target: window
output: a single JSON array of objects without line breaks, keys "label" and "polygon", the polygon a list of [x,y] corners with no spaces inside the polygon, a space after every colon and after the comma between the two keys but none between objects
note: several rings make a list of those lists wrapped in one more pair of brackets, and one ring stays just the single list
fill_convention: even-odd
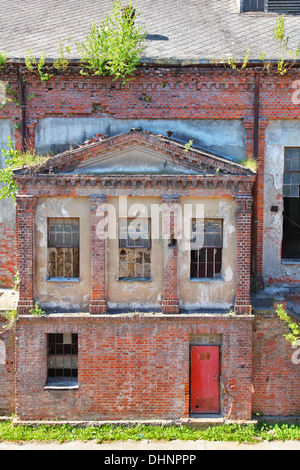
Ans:
[{"label": "window", "polygon": [[300,148],[285,148],[284,178],[283,187],[283,200],[284,204],[283,219],[283,230],[282,253],[282,259],[289,260],[300,260]]},{"label": "window", "polygon": [[300,0],[243,0],[239,0],[241,3],[241,11],[246,12],[262,11],[279,13],[292,14],[300,14]]},{"label": "window", "polygon": [[120,219],[119,257],[119,279],[122,280],[130,279],[143,280],[151,279],[151,250],[150,227],[150,219]]},{"label": "window", "polygon": [[190,275],[192,279],[202,278],[207,279],[220,279],[222,272],[222,245],[223,236],[222,219],[206,219],[202,220],[198,219],[192,219],[192,240],[194,240],[191,251]]},{"label": "window", "polygon": [[48,278],[68,279],[79,278],[79,219],[73,218],[50,218],[48,221]]},{"label": "window", "polygon": [[78,334],[64,333],[55,333],[53,334],[48,334],[48,376],[47,385],[56,384],[66,385],[64,384],[75,385],[78,381]]},{"label": "window", "polygon": [[244,12],[255,11],[264,11],[264,0],[244,0],[243,6],[243,10]]}]

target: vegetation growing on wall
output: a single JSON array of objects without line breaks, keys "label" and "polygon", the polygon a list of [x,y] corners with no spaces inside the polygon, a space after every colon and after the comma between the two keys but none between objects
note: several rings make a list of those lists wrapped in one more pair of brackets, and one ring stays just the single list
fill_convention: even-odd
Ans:
[{"label": "vegetation growing on wall", "polygon": [[290,333],[286,335],[284,335],[284,337],[292,346],[296,344],[300,344],[300,325],[291,319],[290,317],[285,310],[282,305],[279,305],[277,309],[276,308],[276,312],[280,319],[287,323],[287,324],[290,329]]},{"label": "vegetation growing on wall", "polygon": [[46,161],[49,157],[40,156],[34,152],[27,151],[22,154],[18,150],[14,149],[13,142],[9,138],[9,150],[3,151],[3,155],[5,158],[5,167],[0,169],[0,183],[4,183],[4,186],[0,190],[0,199],[12,198],[14,202],[18,192],[18,188],[16,183],[13,178],[13,174],[14,170],[25,167],[31,167],[36,166],[37,168]]},{"label": "vegetation growing on wall", "polygon": [[[283,14],[276,19],[276,23],[273,32],[273,38],[276,44],[277,51],[276,55],[277,59],[277,72],[281,75],[285,75],[293,66],[298,58],[300,54],[300,42],[296,50],[289,47],[290,39],[285,30],[285,15]],[[243,63],[239,69],[232,57],[228,58],[227,63],[232,69],[241,71],[247,67],[250,58],[251,49],[250,45],[245,53]],[[266,53],[261,52],[260,57],[261,62],[263,62],[265,69],[271,69],[271,63],[265,60]]]},{"label": "vegetation growing on wall", "polygon": [[82,64],[84,68],[98,75],[108,75],[120,78],[125,82],[134,72],[145,48],[144,44],[145,34],[143,31],[143,27],[135,24],[135,20],[139,15],[134,8],[131,0],[127,6],[123,8],[119,0],[112,1],[112,18],[106,13],[105,18],[99,26],[93,21],[88,34],[83,42],[77,42],[76,45],[81,56]]}]

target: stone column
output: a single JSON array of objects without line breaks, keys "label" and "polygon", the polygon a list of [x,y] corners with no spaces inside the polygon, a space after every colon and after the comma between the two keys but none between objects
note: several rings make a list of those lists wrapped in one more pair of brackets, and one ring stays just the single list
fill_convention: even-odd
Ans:
[{"label": "stone column", "polygon": [[17,217],[17,233],[18,255],[18,267],[20,279],[19,292],[19,299],[17,309],[18,315],[27,315],[34,306],[34,206],[35,200],[33,196],[21,195],[23,196],[17,196],[16,201],[17,207],[16,211]]},{"label": "stone column", "polygon": [[177,271],[178,253],[178,241],[175,237],[175,220],[177,216],[179,208],[179,196],[163,196],[162,200],[163,204],[163,219],[162,226],[164,238],[164,262],[163,287],[162,314],[179,314],[178,286],[178,275]]},{"label": "stone column", "polygon": [[106,289],[106,278],[107,258],[106,256],[107,244],[105,228],[105,219],[107,212],[106,206],[107,196],[105,195],[91,195],[90,198],[91,224],[91,289],[90,314],[104,314],[107,312]]},{"label": "stone column", "polygon": [[252,310],[250,295],[251,258],[251,223],[253,199],[252,197],[244,196],[246,197],[240,196],[236,198],[237,206],[237,253],[236,276],[236,292],[235,313],[237,314],[244,315],[251,314]]}]

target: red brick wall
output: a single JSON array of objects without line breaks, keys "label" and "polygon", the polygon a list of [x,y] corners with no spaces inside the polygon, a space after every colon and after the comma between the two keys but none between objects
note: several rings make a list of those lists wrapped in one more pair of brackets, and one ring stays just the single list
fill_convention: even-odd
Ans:
[{"label": "red brick wall", "polygon": [[[15,336],[13,327],[11,330],[4,332],[3,327],[6,322],[5,318],[0,315],[0,342],[4,344],[5,355],[4,359],[1,355],[0,368],[0,416],[6,415],[10,415],[14,412],[15,406],[14,399],[15,395],[14,391],[15,383],[14,354],[14,340]],[[1,348],[3,351],[3,344],[1,344]]]},{"label": "red brick wall", "polygon": [[[186,418],[189,414],[189,344],[215,341],[221,345],[221,401],[223,413],[233,418],[248,418],[257,413],[267,416],[291,416],[300,414],[300,381],[299,366],[300,352],[289,345],[282,335],[287,333],[286,325],[271,314],[262,314],[251,319],[243,317],[197,316],[164,317],[154,316],[96,316],[43,318],[23,317],[18,321],[16,367],[17,376],[16,387],[16,410],[18,417],[26,419],[96,419],[100,420]],[[50,391],[43,389],[46,381],[46,334],[55,332],[79,332],[79,390]],[[12,333],[6,333],[0,339],[6,342],[7,363],[0,366],[0,415],[14,413],[14,342]]]},{"label": "red brick wall", "polygon": [[[247,418],[251,417],[252,335],[252,319],[248,317],[192,316],[119,316],[88,316],[75,318],[35,318],[21,317],[18,323],[17,348],[16,414],[25,419],[73,419],[85,420],[158,419],[174,419],[187,418],[189,414],[189,350],[190,344],[204,338],[209,342],[210,335],[218,335],[221,339],[221,368],[222,374],[221,399],[223,412],[233,418]],[[46,332],[71,332],[79,334],[79,389],[63,391],[44,390],[46,379]]]},{"label": "red brick wall", "polygon": [[9,225],[2,223],[0,223],[0,286],[5,287],[12,287],[14,283],[14,277],[18,269],[17,266],[17,258],[16,254],[17,250],[16,243],[16,228],[12,227],[10,223]]},{"label": "red brick wall", "polygon": [[253,337],[253,413],[258,413],[264,415],[277,416],[300,415],[300,347],[293,349],[289,343],[283,338],[283,334],[288,334],[289,332],[284,322],[280,321],[276,316],[263,316],[258,315],[255,319]]}]

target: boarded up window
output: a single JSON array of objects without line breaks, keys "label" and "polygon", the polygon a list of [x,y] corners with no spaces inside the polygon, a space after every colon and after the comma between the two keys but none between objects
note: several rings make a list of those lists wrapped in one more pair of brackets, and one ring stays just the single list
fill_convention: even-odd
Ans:
[{"label": "boarded up window", "polygon": [[[193,248],[191,252],[190,274],[191,278],[199,278],[210,279],[221,278],[222,268],[222,250],[223,238],[222,219],[192,219],[192,239],[196,240],[193,244]],[[199,244],[197,247],[197,239]]]},{"label": "boarded up window", "polygon": [[79,219],[71,218],[52,218],[48,220],[48,278],[79,278]]},{"label": "boarded up window", "polygon": [[151,279],[151,250],[150,227],[150,221],[147,219],[120,219],[119,253],[119,279]]}]

